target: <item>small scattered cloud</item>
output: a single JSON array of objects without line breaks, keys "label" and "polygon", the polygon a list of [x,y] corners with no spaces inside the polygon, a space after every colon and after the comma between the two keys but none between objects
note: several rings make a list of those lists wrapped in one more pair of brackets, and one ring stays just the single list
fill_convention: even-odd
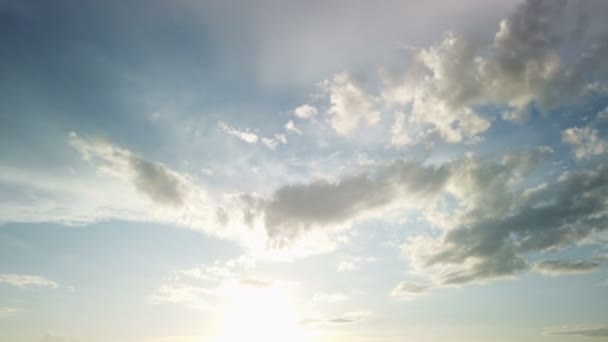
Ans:
[{"label": "small scattered cloud", "polygon": [[299,118],[302,119],[311,119],[315,118],[318,113],[318,112],[317,108],[313,106],[308,104],[304,104],[294,109],[294,115]]},{"label": "small scattered cloud", "polygon": [[376,261],[377,259],[373,257],[349,257],[339,261],[337,269],[340,272],[354,272],[360,270],[361,266],[365,264],[371,263]]},{"label": "small scattered cloud", "polygon": [[287,132],[290,133],[294,133],[300,135],[302,135],[303,134],[301,130],[296,127],[295,123],[291,120],[289,121],[288,121],[284,127]]},{"label": "small scattered cloud", "polygon": [[391,291],[391,296],[401,299],[405,299],[406,300],[425,295],[429,292],[430,286],[412,282],[402,281]]},{"label": "small scattered cloud", "polygon": [[269,148],[274,150],[280,144],[286,144],[287,142],[286,136],[283,134],[276,133],[272,138],[263,137],[261,140],[264,145]]},{"label": "small scattered cloud", "polygon": [[589,327],[580,326],[576,327],[572,327],[554,328],[546,329],[545,335],[554,336],[574,336],[592,338],[598,338],[603,339],[608,337],[608,326],[601,326]]},{"label": "small scattered cloud", "polygon": [[55,282],[50,280],[44,277],[35,275],[17,274],[0,274],[0,283],[18,287],[31,289],[42,288],[57,288],[60,286]]},{"label": "small scattered cloud", "polygon": [[337,317],[327,318],[318,318],[320,317],[306,318],[299,322],[300,325],[312,326],[333,325],[346,325],[362,323],[370,319],[372,313],[368,311],[354,311],[345,313]]},{"label": "small scattered cloud", "polygon": [[218,123],[218,127],[224,132],[230,135],[234,136],[247,143],[252,144],[256,143],[258,140],[258,136],[249,129],[241,130],[228,125],[221,121]]}]

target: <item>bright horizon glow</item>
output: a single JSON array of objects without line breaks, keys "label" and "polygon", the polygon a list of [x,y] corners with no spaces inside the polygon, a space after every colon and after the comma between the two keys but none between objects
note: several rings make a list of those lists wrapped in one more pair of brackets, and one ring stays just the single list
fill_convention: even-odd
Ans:
[{"label": "bright horizon glow", "polygon": [[311,342],[310,338],[307,332],[299,325],[296,313],[290,302],[287,291],[275,285],[260,287],[238,285],[229,294],[229,304],[223,315],[223,319],[220,323],[220,331],[212,342],[230,342],[253,341],[278,342],[288,341],[299,342]]}]

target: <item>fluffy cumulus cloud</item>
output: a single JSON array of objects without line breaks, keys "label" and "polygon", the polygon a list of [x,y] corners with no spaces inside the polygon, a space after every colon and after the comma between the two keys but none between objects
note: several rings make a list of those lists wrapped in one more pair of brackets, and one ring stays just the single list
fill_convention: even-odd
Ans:
[{"label": "fluffy cumulus cloud", "polygon": [[585,85],[603,77],[605,71],[600,60],[606,57],[608,50],[604,41],[587,41],[580,58],[568,63],[560,55],[561,46],[572,41],[580,42],[581,37],[574,35],[573,31],[585,31],[585,23],[581,20],[580,7],[545,1],[528,1],[523,4],[509,17],[501,22],[491,46],[484,48],[477,43],[452,33],[446,34],[442,42],[434,46],[414,49],[414,57],[404,76],[394,73],[382,73],[384,85],[382,97],[386,102],[401,106],[411,102],[411,112],[397,114],[393,125],[391,143],[398,147],[405,146],[421,139],[411,135],[428,129],[449,143],[476,142],[489,127],[493,118],[480,114],[476,108],[490,104],[502,108],[502,119],[523,121],[533,106],[545,110],[566,104],[583,94]]},{"label": "fluffy cumulus cloud", "polygon": [[318,109],[317,108],[313,106],[308,104],[304,104],[294,109],[294,115],[299,118],[302,119],[311,119],[315,118],[318,113]]},{"label": "fluffy cumulus cloud", "polygon": [[365,125],[371,126],[376,124],[380,119],[380,112],[374,108],[373,99],[346,73],[335,75],[333,79],[322,82],[322,87],[329,96],[330,106],[326,113],[329,121],[334,130],[340,135],[347,135],[360,126]]},{"label": "fluffy cumulus cloud", "polygon": [[18,287],[25,288],[56,288],[60,286],[57,283],[48,279],[44,277],[35,275],[17,274],[0,274],[0,284],[5,284]]},{"label": "fluffy cumulus cloud", "polygon": [[597,269],[600,265],[599,261],[591,260],[545,260],[540,262],[539,262],[534,265],[534,270],[540,273],[552,276],[555,276],[567,274],[573,274],[586,273],[591,272]]},{"label": "fluffy cumulus cloud", "polygon": [[608,140],[600,137],[598,130],[592,127],[581,127],[583,128],[574,127],[566,129],[562,133],[562,141],[570,145],[576,158],[581,159],[587,158],[603,154],[608,148]]}]

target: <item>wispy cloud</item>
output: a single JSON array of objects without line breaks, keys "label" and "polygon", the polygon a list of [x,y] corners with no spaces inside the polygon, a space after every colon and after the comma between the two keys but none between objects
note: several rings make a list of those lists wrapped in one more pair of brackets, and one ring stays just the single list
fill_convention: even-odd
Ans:
[{"label": "wispy cloud", "polygon": [[7,284],[13,286],[24,288],[56,288],[60,286],[57,283],[46,278],[41,276],[36,275],[18,274],[0,274],[0,284]]}]

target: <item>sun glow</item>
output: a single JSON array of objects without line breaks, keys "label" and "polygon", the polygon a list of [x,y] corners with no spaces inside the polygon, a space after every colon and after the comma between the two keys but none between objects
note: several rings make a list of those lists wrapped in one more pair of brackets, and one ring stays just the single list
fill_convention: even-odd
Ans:
[{"label": "sun glow", "polygon": [[270,286],[264,287],[239,285],[231,297],[231,302],[226,311],[219,336],[213,341],[218,342],[232,342],[253,341],[276,342],[290,341],[297,342],[310,342],[306,332],[298,323],[298,319],[289,302],[287,291],[277,286]]}]

